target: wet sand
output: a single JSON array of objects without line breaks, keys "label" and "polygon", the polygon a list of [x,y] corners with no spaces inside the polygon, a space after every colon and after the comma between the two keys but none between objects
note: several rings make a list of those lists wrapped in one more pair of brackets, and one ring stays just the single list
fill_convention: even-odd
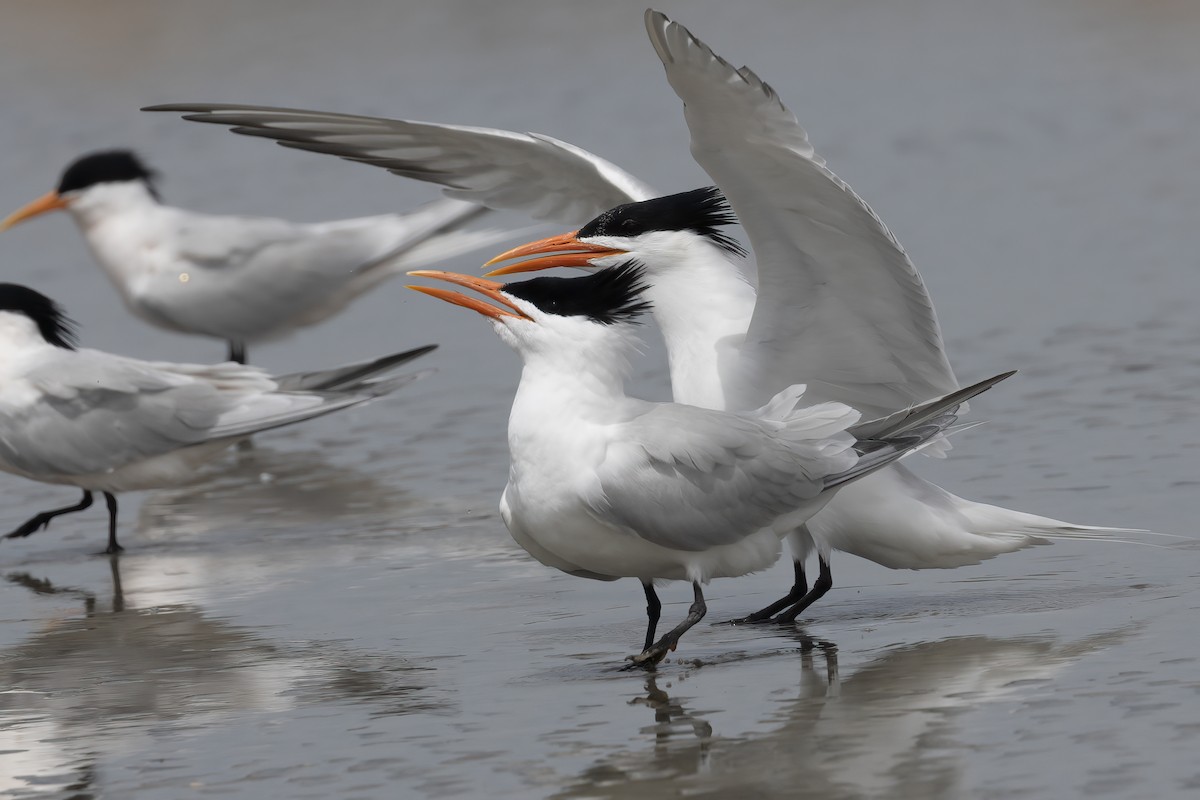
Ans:
[{"label": "wet sand", "polygon": [[[495,509],[508,461],[503,430],[519,363],[482,323],[391,284],[338,319],[252,353],[257,362],[282,371],[438,342],[437,375],[362,409],[268,437],[189,487],[123,498],[124,556],[103,557],[103,513],[57,519],[51,531],[0,546],[0,797],[573,797],[1189,797],[1198,790],[1200,549],[1193,514],[1200,471],[1200,330],[1195,232],[1200,13],[1182,2],[922,3],[694,3],[662,6],[729,58],[759,70],[807,126],[820,154],[872,204],[913,255],[937,304],[952,361],[963,380],[1017,367],[1021,375],[972,404],[972,418],[991,421],[958,437],[949,460],[920,459],[915,468],[958,494],[1082,522],[1150,528],[1186,537],[1143,545],[1057,543],[954,571],[896,572],[835,554],[835,588],[795,630],[721,624],[774,598],[788,583],[790,566],[708,587],[709,616],[652,678],[618,669],[641,642],[644,608],[637,583],[592,584],[537,565],[511,541]],[[203,100],[265,102],[542,131],[596,150],[669,192],[705,182],[687,154],[682,115],[641,32],[641,5],[623,2],[566,8],[526,0],[487,8],[464,2],[419,8],[367,2],[344,14],[317,3],[206,4],[188,11],[135,3],[23,6],[0,32],[0,66],[8,80],[0,206],[13,209],[53,185],[65,162],[91,148],[133,144],[163,171],[166,199],[191,208],[321,219],[408,207],[435,196],[426,186],[134,109],[152,102]],[[65,217],[30,222],[0,237],[5,276],[55,295],[82,324],[85,344],[147,357],[212,361],[224,345],[160,333],[127,316]],[[75,494],[0,476],[8,526]],[[648,327],[648,358],[632,388],[647,397],[667,396],[661,349]],[[691,592],[678,584],[663,589],[665,623],[684,614]],[[491,253],[442,265],[468,272]]]}]

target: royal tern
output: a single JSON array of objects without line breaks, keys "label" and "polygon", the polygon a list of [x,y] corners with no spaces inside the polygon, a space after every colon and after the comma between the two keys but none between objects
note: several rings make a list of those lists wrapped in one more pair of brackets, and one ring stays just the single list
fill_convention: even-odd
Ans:
[{"label": "royal tern", "polygon": [[174,331],[227,340],[230,360],[245,363],[247,344],[281,337],[299,327],[323,321],[387,278],[429,261],[446,259],[499,238],[497,232],[452,230],[487,210],[474,204],[444,198],[407,214],[392,214],[303,225],[278,219],[208,215],[162,204],[155,186],[155,173],[130,151],[116,150],[84,155],[66,168],[55,190],[21,208],[0,223],[0,230],[52,210],[66,209],[82,231],[89,248],[133,314],[154,325]]},{"label": "royal tern", "polygon": [[[509,419],[510,473],[499,508],[514,539],[538,561],[573,575],[603,580],[634,576],[644,585],[648,622],[643,652],[631,658],[639,667],[655,665],[706,612],[701,583],[763,569],[778,559],[781,535],[817,512],[842,485],[875,471],[938,435],[954,421],[957,404],[1003,379],[1004,375],[877,421],[859,422],[861,414],[843,403],[829,402],[797,408],[805,387],[788,386],[759,409],[735,414],[674,403],[653,403],[628,397],[624,390],[630,352],[637,348],[632,324],[647,308],[641,267],[630,261],[580,278],[541,278],[510,285],[452,273],[417,271],[411,275],[445,280],[475,290],[495,304],[451,290],[419,286],[409,287],[480,313],[491,320],[496,333],[522,357],[523,369]],[[654,580],[687,580],[693,584],[694,600],[684,621],[655,642],[660,607]]]},{"label": "royal tern", "polygon": [[392,391],[427,373],[414,373],[393,378],[376,378],[379,374],[433,350],[431,345],[371,361],[320,371],[272,377],[260,369],[231,363],[206,365],[148,362],[76,347],[72,324],[55,302],[28,287],[0,283],[0,470],[41,482],[76,486],[84,491],[79,504],[38,513],[3,538],[22,538],[48,526],[52,518],[90,508],[94,492],[103,492],[109,513],[108,553],[118,552],[116,493],[174,485],[191,477],[198,466],[220,454],[226,447],[253,434],[355,406]]},{"label": "royal tern", "polygon": [[[518,248],[497,259],[572,249],[524,265],[598,268],[634,254],[645,266],[652,312],[666,340],[675,401],[731,411],[756,407],[789,383],[807,382],[811,398],[842,401],[873,417],[952,390],[958,385],[944,351],[939,327],[927,289],[904,250],[875,213],[815,153],[803,129],[775,92],[747,67],[736,69],[659,12],[647,11],[646,26],[672,86],[684,103],[694,157],[729,198],[750,239],[757,262],[757,291],[734,259],[730,242],[712,234],[730,219],[710,190],[701,190],[623,210],[657,219],[619,220],[625,227],[591,239],[576,232]],[[261,106],[188,103],[153,106],[146,110],[182,112],[188,120],[231,126],[234,132],[388,169],[397,175],[442,184],[446,194],[571,225],[596,233],[612,206],[649,200],[657,194],[623,169],[578,147],[537,134]],[[838,549],[895,569],[954,568],[1058,538],[1100,538],[1125,529],[1082,526],[960,498],[923,479],[898,464],[845,488],[788,541],[794,556],[794,585],[786,597],[746,619],[791,621],[832,586],[829,551]],[[803,561],[816,545],[820,561],[820,575],[809,592]]]},{"label": "royal tern", "polygon": [[[606,211],[576,231],[515,248],[492,261],[539,255],[490,274],[507,274],[558,266],[601,268],[631,256],[645,265],[650,300],[667,345],[674,397],[679,402],[733,410],[755,407],[791,382],[807,382],[809,401],[842,401],[868,416],[881,415],[953,390],[958,385],[944,351],[938,322],[925,285],[902,247],[873,211],[817,157],[803,130],[772,89],[747,68],[735,69],[678,24],[655,12],[647,12],[647,29],[671,84],[683,102],[695,159],[720,186],[627,204]],[[838,549],[895,569],[954,568],[1057,538],[1095,538],[1125,530],[1082,526],[959,498],[897,464],[847,488],[788,539],[794,558],[794,587],[785,597],[745,619],[790,622],[831,588],[830,552]],[[719,231],[740,218],[757,259],[758,287],[752,289],[735,261],[739,245]],[[810,591],[802,563],[816,544],[820,574]]]}]

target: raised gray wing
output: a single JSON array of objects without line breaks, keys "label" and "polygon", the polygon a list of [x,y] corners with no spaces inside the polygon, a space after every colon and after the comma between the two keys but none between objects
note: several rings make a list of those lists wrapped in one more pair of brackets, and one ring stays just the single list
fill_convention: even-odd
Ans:
[{"label": "raised gray wing", "polygon": [[738,415],[675,404],[660,404],[623,426],[598,470],[595,491],[590,501],[591,512],[598,518],[662,546],[691,552],[737,542],[782,516],[798,510],[822,492],[825,476],[850,469],[857,461],[851,436],[842,432],[858,418],[858,413],[840,404],[814,405],[779,422],[756,415]]},{"label": "raised gray wing", "polygon": [[400,176],[442,185],[447,195],[498,209],[522,210],[533,217],[578,226],[614,206],[657,196],[647,185],[615,165],[574,145],[540,134],[262,106],[205,104],[167,104],[147,107],[142,110],[177,112],[189,120],[230,126],[235,133],[272,139],[287,147],[332,155],[386,169]]},{"label": "raised gray wing", "polygon": [[794,115],[782,103],[776,93],[747,67],[736,69],[683,27],[657,12],[646,12],[646,27],[672,87],[683,103],[694,157],[729,199],[747,233],[758,264],[758,298],[743,350],[745,395],[738,407],[754,407],[790,383],[807,382],[810,398],[842,401],[873,417],[954,390],[958,386],[945,354],[933,306],[920,276],[893,235],[869,207],[818,158]]}]

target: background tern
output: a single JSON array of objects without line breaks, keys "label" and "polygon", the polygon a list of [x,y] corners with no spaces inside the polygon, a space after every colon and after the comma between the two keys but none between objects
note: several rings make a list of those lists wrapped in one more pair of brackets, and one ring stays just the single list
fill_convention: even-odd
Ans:
[{"label": "background tern", "polygon": [[155,185],[155,173],[130,151],[116,150],[84,155],[66,168],[56,189],[21,208],[0,223],[0,231],[49,211],[64,209],[75,219],[91,251],[132,313],[151,324],[177,332],[215,337],[229,341],[229,359],[245,364],[247,343],[282,337],[297,328],[322,321],[386,279],[418,265],[472,250],[510,235],[491,231],[453,231],[487,210],[481,206],[445,198],[411,212],[307,224],[276,219],[203,214],[161,204]]},{"label": "background tern", "polygon": [[327,370],[272,377],[259,369],[230,363],[205,365],[147,362],[74,346],[73,326],[55,302],[28,287],[0,283],[0,470],[42,482],[75,486],[84,490],[79,504],[39,513],[3,538],[22,538],[48,526],[52,518],[91,507],[95,491],[104,493],[109,515],[108,553],[118,552],[116,493],[170,486],[190,478],[196,469],[234,443],[259,432],[299,422],[367,402],[429,373],[425,371],[382,380],[376,376],[435,349],[430,345],[375,360]]},{"label": "background tern", "polygon": [[[733,411],[757,407],[789,383],[807,382],[810,400],[838,400],[870,416],[888,413],[956,389],[931,299],[911,260],[883,222],[816,154],[805,132],[777,94],[747,67],[734,68],[686,30],[656,11],[646,12],[646,27],[672,87],[684,102],[694,157],[728,197],[750,240],[757,264],[757,291],[732,257],[735,245],[713,230],[733,220],[709,189],[620,210],[618,230],[602,222],[614,204],[651,200],[657,193],[599,155],[539,134],[261,106],[193,103],[151,106],[147,110],[181,112],[190,120],[230,126],[238,134],[272,139],[287,147],[327,154],[387,169],[397,175],[442,184],[445,194],[576,226],[597,218],[577,232],[510,251],[502,257],[555,253],[524,266],[525,270],[553,266],[601,267],[634,254],[645,266],[652,312],[665,337],[675,401]],[[832,586],[830,550],[842,550],[894,569],[955,568],[1054,539],[1100,539],[1127,529],[1083,526],[956,497],[898,464],[848,486],[788,540],[794,556],[794,586],[785,597],[746,619],[791,621]],[[809,591],[803,563],[816,544],[819,551],[820,575]]]},{"label": "background tern", "polygon": [[[650,403],[625,395],[629,353],[637,348],[631,324],[646,308],[641,267],[630,261],[581,278],[542,278],[510,285],[452,273],[420,271],[410,273],[472,288],[499,305],[441,288],[409,287],[487,316],[501,339],[519,353],[524,365],[509,420],[510,474],[501,502],[501,514],[514,539],[540,562],[573,575],[602,580],[636,576],[645,587],[648,623],[643,652],[632,657],[633,665],[653,667],[706,612],[701,583],[763,569],[778,559],[780,536],[818,511],[840,486],[870,473],[939,435],[954,421],[957,405],[1006,377],[1009,373],[881,419],[860,423],[861,414],[843,403],[829,402],[797,408],[805,387],[787,387],[758,409],[737,414],[674,403]],[[684,621],[655,642],[661,605],[653,585],[656,579],[687,580],[693,584],[694,600]]]}]

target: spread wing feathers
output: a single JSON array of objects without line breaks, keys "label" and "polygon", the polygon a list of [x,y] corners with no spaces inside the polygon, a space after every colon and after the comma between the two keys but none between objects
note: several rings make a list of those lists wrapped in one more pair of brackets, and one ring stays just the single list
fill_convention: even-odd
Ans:
[{"label": "spread wing feathers", "polygon": [[284,146],[331,155],[387,169],[397,175],[443,186],[447,195],[495,208],[521,210],[536,218],[577,226],[614,206],[657,196],[647,185],[615,165],[574,145],[541,134],[250,105],[171,104],[146,107],[142,110],[184,113],[184,119],[230,126],[235,133],[272,139]]},{"label": "spread wing feathers", "polygon": [[175,226],[181,274],[161,274],[152,289],[138,295],[139,306],[160,317],[165,325],[227,338],[254,339],[313,308],[326,308],[330,300],[350,290],[353,297],[391,273],[389,263],[431,238],[454,236],[445,229],[461,224],[485,210],[478,206],[450,199],[441,199],[408,215],[395,214],[314,224],[298,224],[282,220],[224,217],[180,212]]},{"label": "spread wing feathers", "polygon": [[24,402],[0,400],[0,459],[30,475],[83,475],[107,471],[187,446],[240,437],[308,419],[366,401],[405,382],[406,378],[357,385],[358,391],[286,392],[261,370],[234,364],[184,365],[143,362],[90,350],[64,351],[32,368],[19,381],[25,386],[11,387],[6,397],[24,397]]},{"label": "spread wing feathers", "polygon": [[622,426],[599,469],[589,499],[589,511],[599,519],[661,546],[690,552],[735,543],[785,514],[799,509],[822,492],[826,475],[851,469],[857,460],[853,437],[844,431],[859,418],[859,413],[842,404],[826,403],[793,411],[799,392],[775,405],[776,420],[753,414],[737,415],[674,404],[659,405]]},{"label": "spread wing feathers", "polygon": [[278,376],[274,379],[280,391],[313,391],[354,390],[359,388],[363,381],[381,374],[433,351],[438,345],[427,345],[376,359],[342,366],[338,368]]},{"label": "spread wing feathers", "polygon": [[746,230],[758,263],[758,298],[744,346],[744,377],[753,396],[742,398],[745,407],[752,407],[788,383],[805,379],[812,399],[844,401],[870,415],[887,413],[958,387],[945,355],[935,313],[924,284],[901,246],[874,212],[816,156],[805,132],[772,89],[747,68],[735,69],[682,26],[653,11],[646,12],[647,29],[671,85],[684,104],[694,158],[721,188]]}]

